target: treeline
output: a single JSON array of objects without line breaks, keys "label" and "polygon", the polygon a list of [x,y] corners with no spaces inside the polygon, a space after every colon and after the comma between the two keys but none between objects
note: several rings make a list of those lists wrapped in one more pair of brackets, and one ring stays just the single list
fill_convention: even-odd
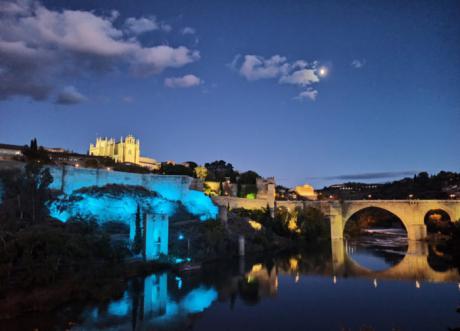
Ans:
[{"label": "treeline", "polygon": [[337,199],[351,200],[356,199],[366,199],[370,198],[375,199],[445,199],[452,198],[452,190],[459,190],[460,184],[460,173],[442,171],[437,174],[431,176],[426,172],[422,172],[411,178],[406,178],[382,184],[376,184],[354,183],[353,182],[345,183],[339,186],[329,186],[319,191],[322,197],[327,198],[331,196]]},{"label": "treeline", "polygon": [[262,177],[254,171],[239,172],[235,170],[232,164],[222,160],[218,160],[209,163],[205,163],[204,166],[200,166],[196,163],[192,161],[185,162],[180,164],[163,163],[159,171],[160,173],[168,175],[185,175],[193,177],[197,177],[207,181],[223,182],[224,181],[229,180],[234,183],[249,184],[256,184],[256,179]]}]

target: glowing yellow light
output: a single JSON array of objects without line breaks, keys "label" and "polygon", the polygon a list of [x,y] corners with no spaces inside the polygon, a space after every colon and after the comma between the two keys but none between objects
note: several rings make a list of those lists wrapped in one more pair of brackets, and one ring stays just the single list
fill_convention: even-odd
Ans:
[{"label": "glowing yellow light", "polygon": [[257,264],[253,265],[253,266],[251,270],[251,273],[255,273],[261,271],[263,267],[262,264]]},{"label": "glowing yellow light", "polygon": [[298,268],[298,260],[295,258],[290,258],[289,262],[290,266],[290,268],[292,271],[296,271]]},{"label": "glowing yellow light", "polygon": [[253,229],[257,231],[260,231],[262,227],[263,226],[259,223],[255,221],[251,220],[248,221],[248,222]]}]

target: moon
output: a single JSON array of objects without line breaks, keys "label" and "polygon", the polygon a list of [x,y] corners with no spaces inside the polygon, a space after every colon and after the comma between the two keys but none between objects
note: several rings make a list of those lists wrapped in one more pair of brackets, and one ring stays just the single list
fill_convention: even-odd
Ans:
[{"label": "moon", "polygon": [[320,67],[318,71],[319,75],[319,76],[324,77],[328,74],[328,71],[326,67]]}]

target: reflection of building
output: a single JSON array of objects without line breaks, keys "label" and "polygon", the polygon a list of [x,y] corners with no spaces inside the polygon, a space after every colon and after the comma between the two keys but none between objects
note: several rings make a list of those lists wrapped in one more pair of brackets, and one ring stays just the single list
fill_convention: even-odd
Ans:
[{"label": "reflection of building", "polygon": [[254,264],[250,272],[246,274],[246,282],[251,283],[257,282],[258,288],[258,293],[261,297],[276,296],[278,289],[278,277],[275,267],[269,270],[261,264]]},{"label": "reflection of building", "polygon": [[129,134],[125,139],[121,138],[119,142],[117,142],[112,138],[97,138],[96,144],[90,144],[89,151],[90,155],[106,157],[112,158],[115,162],[126,163],[131,163],[143,166],[153,170],[159,169],[160,165],[157,161],[151,158],[140,156],[140,141]]}]

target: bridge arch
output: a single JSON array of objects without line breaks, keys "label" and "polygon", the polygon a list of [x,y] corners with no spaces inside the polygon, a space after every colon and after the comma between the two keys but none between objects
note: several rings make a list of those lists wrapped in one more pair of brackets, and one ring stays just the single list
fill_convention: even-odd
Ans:
[{"label": "bridge arch", "polygon": [[377,212],[383,212],[389,216],[391,215],[393,217],[399,221],[399,222],[403,227],[407,236],[408,232],[408,225],[404,222],[403,218],[396,213],[391,211],[386,208],[383,208],[379,206],[367,205],[369,206],[364,206],[353,209],[346,214],[343,218],[343,227],[344,235],[347,230],[350,230],[351,222],[356,221],[351,219],[366,211],[371,211],[373,210]]},{"label": "bridge arch", "polygon": [[343,237],[344,226],[349,220],[352,215],[363,209],[371,207],[383,209],[391,213],[400,219],[406,230],[408,239],[411,240],[422,240],[426,238],[426,227],[424,223],[424,214],[421,213],[430,205],[423,203],[421,205],[419,201],[411,200],[355,200],[353,201],[345,201],[341,203],[339,209],[336,208],[336,212],[339,212],[340,220],[340,226],[338,226],[336,221],[335,227],[333,230],[335,237]]},{"label": "bridge arch", "polygon": [[449,234],[454,220],[451,215],[447,211],[442,208],[438,208],[434,209],[431,209],[426,212],[424,216],[424,222],[427,227],[427,233],[438,233]]}]

